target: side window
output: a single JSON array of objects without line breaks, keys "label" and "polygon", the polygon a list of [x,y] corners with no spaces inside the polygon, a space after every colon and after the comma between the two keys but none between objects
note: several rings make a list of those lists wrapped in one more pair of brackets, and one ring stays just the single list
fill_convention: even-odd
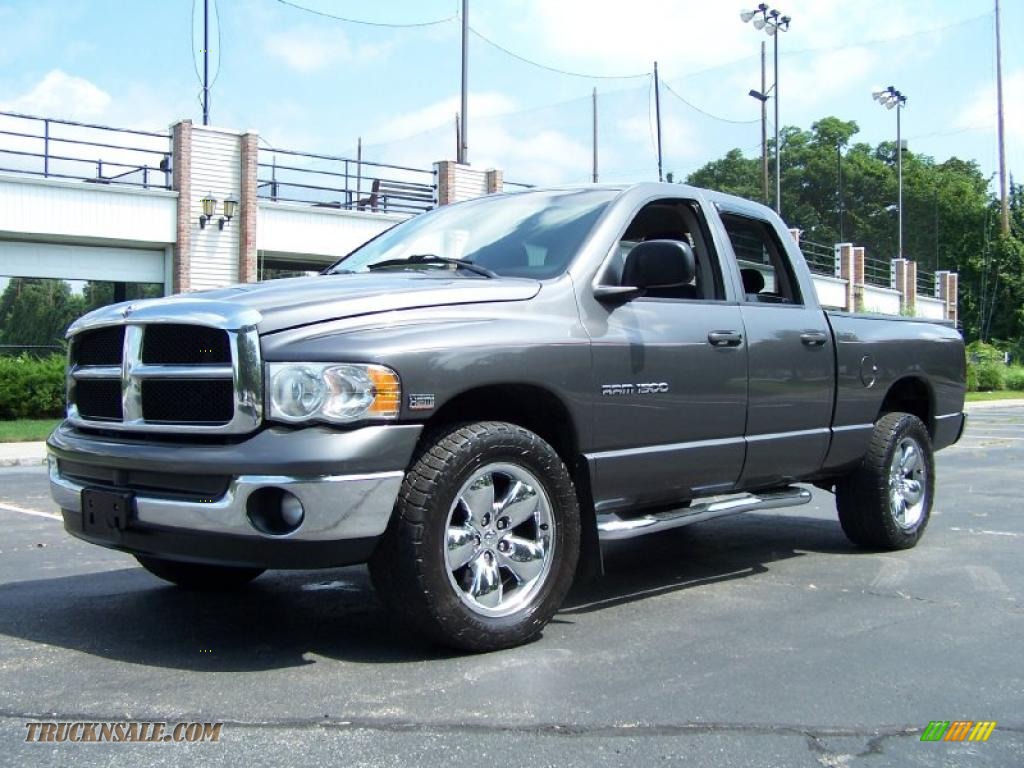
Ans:
[{"label": "side window", "polygon": [[677,240],[690,245],[694,252],[696,264],[696,276],[690,284],[671,288],[649,290],[645,296],[656,298],[702,300],[714,300],[724,298],[721,275],[715,256],[709,247],[711,239],[695,202],[671,199],[654,201],[644,206],[633,219],[620,239],[600,282],[607,284],[620,285],[624,265],[629,252],[639,243],[651,240]]},{"label": "side window", "polygon": [[733,248],[741,277],[746,301],[753,302],[801,305],[802,300],[788,259],[773,227],[767,222],[752,218],[726,213],[721,218]]}]

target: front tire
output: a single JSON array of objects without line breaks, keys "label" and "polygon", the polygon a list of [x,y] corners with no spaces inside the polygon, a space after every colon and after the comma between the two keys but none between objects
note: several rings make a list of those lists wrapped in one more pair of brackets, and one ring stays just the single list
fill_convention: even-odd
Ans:
[{"label": "front tire", "polygon": [[161,579],[182,587],[193,590],[209,591],[233,589],[248,583],[263,573],[264,569],[210,565],[185,562],[135,554],[136,559],[144,569]]},{"label": "front tire", "polygon": [[850,540],[861,547],[884,550],[908,549],[916,545],[929,522],[934,493],[934,462],[932,446],[926,427],[917,417],[906,413],[895,412],[884,415],[876,424],[866,454],[858,468],[836,484],[837,508],[842,529]]},{"label": "front tire", "polygon": [[559,607],[572,584],[579,553],[579,513],[575,490],[568,471],[555,450],[537,435],[516,425],[499,422],[479,422],[459,426],[438,435],[421,450],[405,477],[389,527],[369,564],[372,581],[385,603],[417,631],[440,643],[463,650],[488,651],[517,646],[537,636]]}]

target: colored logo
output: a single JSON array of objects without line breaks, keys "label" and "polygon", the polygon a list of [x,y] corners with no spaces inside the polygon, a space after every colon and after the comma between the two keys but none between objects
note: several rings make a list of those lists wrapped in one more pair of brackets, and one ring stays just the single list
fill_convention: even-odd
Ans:
[{"label": "colored logo", "polygon": [[982,742],[988,740],[997,725],[997,721],[931,721],[922,733],[920,741],[977,741]]}]

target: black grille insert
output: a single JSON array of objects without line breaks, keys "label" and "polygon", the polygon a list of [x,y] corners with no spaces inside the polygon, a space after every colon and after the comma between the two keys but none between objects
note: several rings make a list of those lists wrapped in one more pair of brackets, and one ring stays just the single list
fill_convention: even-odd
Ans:
[{"label": "black grille insert", "polygon": [[121,362],[125,329],[125,326],[114,326],[83,332],[72,338],[72,362],[80,366],[119,366]]},{"label": "black grille insert", "polygon": [[230,422],[234,414],[233,384],[231,380],[212,380],[154,379],[142,382],[142,407],[144,421],[151,422],[213,424],[224,424]]},{"label": "black grille insert", "polygon": [[79,414],[84,418],[93,419],[122,420],[121,384],[119,380],[113,379],[85,379],[78,381],[75,385],[75,401]]},{"label": "black grille insert", "polygon": [[61,476],[70,478],[87,485],[97,485],[137,491],[149,495],[208,501],[219,499],[226,493],[230,483],[230,477],[218,475],[182,475],[133,469],[127,470],[103,466],[96,466],[60,459],[57,464]]},{"label": "black grille insert", "polygon": [[228,333],[222,330],[203,326],[176,324],[153,324],[146,326],[141,353],[142,362],[148,364],[173,364],[178,365],[201,364],[231,364],[231,354]]}]

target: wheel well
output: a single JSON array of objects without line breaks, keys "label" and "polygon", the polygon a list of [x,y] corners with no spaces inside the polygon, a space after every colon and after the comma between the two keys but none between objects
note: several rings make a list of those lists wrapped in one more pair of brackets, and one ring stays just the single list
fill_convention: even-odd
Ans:
[{"label": "wheel well", "polygon": [[895,382],[890,388],[882,404],[879,414],[879,418],[887,413],[899,411],[916,415],[925,425],[931,437],[933,433],[933,409],[932,396],[929,388],[925,381],[916,377],[907,377]]},{"label": "wheel well", "polygon": [[448,424],[470,421],[503,421],[519,425],[537,434],[554,448],[568,468],[573,471],[578,459],[578,445],[576,431],[571,417],[565,405],[551,392],[540,387],[529,385],[498,385],[474,389],[460,394],[445,403],[427,422],[425,431],[430,432]]}]

